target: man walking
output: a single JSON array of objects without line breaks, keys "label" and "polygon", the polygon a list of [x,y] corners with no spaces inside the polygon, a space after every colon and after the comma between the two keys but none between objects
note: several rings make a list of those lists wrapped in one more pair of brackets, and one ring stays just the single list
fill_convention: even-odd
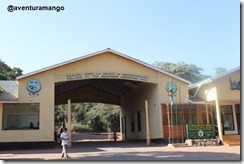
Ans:
[{"label": "man walking", "polygon": [[65,154],[67,158],[70,158],[67,153],[68,138],[67,129],[68,128],[64,128],[64,130],[60,135],[61,142],[62,148],[62,154],[61,158],[65,157],[64,156]]}]

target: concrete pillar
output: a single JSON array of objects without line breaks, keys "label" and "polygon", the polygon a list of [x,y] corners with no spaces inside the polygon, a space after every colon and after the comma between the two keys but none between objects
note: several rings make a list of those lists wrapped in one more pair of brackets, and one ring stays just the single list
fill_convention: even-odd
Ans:
[{"label": "concrete pillar", "polygon": [[71,101],[72,100],[68,99],[68,108],[67,106],[68,110],[68,123],[67,127],[68,131],[67,129],[68,135],[68,139],[69,137],[68,143],[68,147],[71,147],[72,145],[72,140],[71,136],[72,138],[71,131]]},{"label": "concrete pillar", "polygon": [[220,140],[223,141],[223,134],[222,127],[221,112],[219,106],[217,95],[215,101],[216,108],[217,120],[218,128],[218,132]]},{"label": "concrete pillar", "polygon": [[148,103],[147,99],[145,102],[146,119],[146,131],[147,145],[150,146],[150,131],[149,118]]}]

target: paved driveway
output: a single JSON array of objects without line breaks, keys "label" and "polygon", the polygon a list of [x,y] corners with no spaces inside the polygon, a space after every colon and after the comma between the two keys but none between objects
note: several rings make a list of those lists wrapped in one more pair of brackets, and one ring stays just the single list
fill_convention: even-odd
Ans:
[{"label": "paved driveway", "polygon": [[151,146],[147,146],[145,142],[125,142],[117,141],[119,142],[107,141],[95,141],[91,142],[74,142],[72,148],[68,149],[68,153],[71,158],[67,159],[65,158],[61,159],[61,148],[59,144],[57,144],[57,147],[53,149],[31,150],[2,151],[0,151],[0,159],[9,161],[10,160],[56,160],[65,161],[69,160],[86,161],[139,161],[186,161],[184,160],[191,161],[191,160],[204,161],[210,160],[227,161],[240,160],[240,146],[212,146],[190,147],[173,148],[162,144],[152,143]]}]

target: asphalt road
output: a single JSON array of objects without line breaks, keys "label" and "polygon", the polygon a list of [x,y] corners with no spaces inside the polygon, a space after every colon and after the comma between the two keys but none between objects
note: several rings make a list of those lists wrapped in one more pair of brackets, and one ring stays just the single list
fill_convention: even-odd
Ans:
[{"label": "asphalt road", "polygon": [[8,161],[19,160],[75,160],[82,161],[80,160],[93,161],[157,161],[186,161],[190,161],[194,160],[199,161],[213,160],[224,161],[232,161],[241,159],[240,152],[240,146],[231,146],[233,147],[225,146],[185,147],[179,148],[167,147],[169,146],[158,144],[153,144],[150,146],[148,146],[144,143],[136,143],[130,142],[124,143],[120,142],[114,143],[111,141],[109,142],[88,142],[76,144],[73,144],[73,147],[68,150],[68,153],[71,158],[60,158],[61,154],[61,147],[59,146],[53,149],[31,150],[2,151],[0,153],[0,159]]},{"label": "asphalt road", "polygon": [[71,158],[61,158],[61,147],[59,142],[54,149],[44,149],[26,150],[4,151],[0,151],[0,159],[6,161],[41,161],[45,160],[50,161],[150,161],[216,161],[224,161],[222,162],[241,161],[241,151],[240,146],[210,146],[188,147],[182,147],[178,148],[170,147],[167,145],[157,143],[153,143],[149,146],[147,146],[146,142],[135,142],[129,141],[125,142],[119,141],[115,142],[111,140],[108,140],[107,135],[100,135],[99,137],[89,138],[84,138],[82,139],[77,136],[76,135],[76,139],[73,134],[74,141],[71,148],[68,149],[68,153]]}]

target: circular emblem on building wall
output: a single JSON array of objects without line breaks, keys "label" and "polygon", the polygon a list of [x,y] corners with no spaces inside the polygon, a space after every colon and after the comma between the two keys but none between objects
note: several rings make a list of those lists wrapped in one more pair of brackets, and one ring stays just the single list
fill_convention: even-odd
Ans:
[{"label": "circular emblem on building wall", "polygon": [[177,87],[175,83],[173,81],[169,81],[166,85],[166,89],[169,94],[173,94],[177,91]]},{"label": "circular emblem on building wall", "polygon": [[38,96],[41,89],[41,84],[39,80],[35,79],[32,79],[28,81],[27,84],[27,90],[28,90],[30,95],[33,96]]}]

